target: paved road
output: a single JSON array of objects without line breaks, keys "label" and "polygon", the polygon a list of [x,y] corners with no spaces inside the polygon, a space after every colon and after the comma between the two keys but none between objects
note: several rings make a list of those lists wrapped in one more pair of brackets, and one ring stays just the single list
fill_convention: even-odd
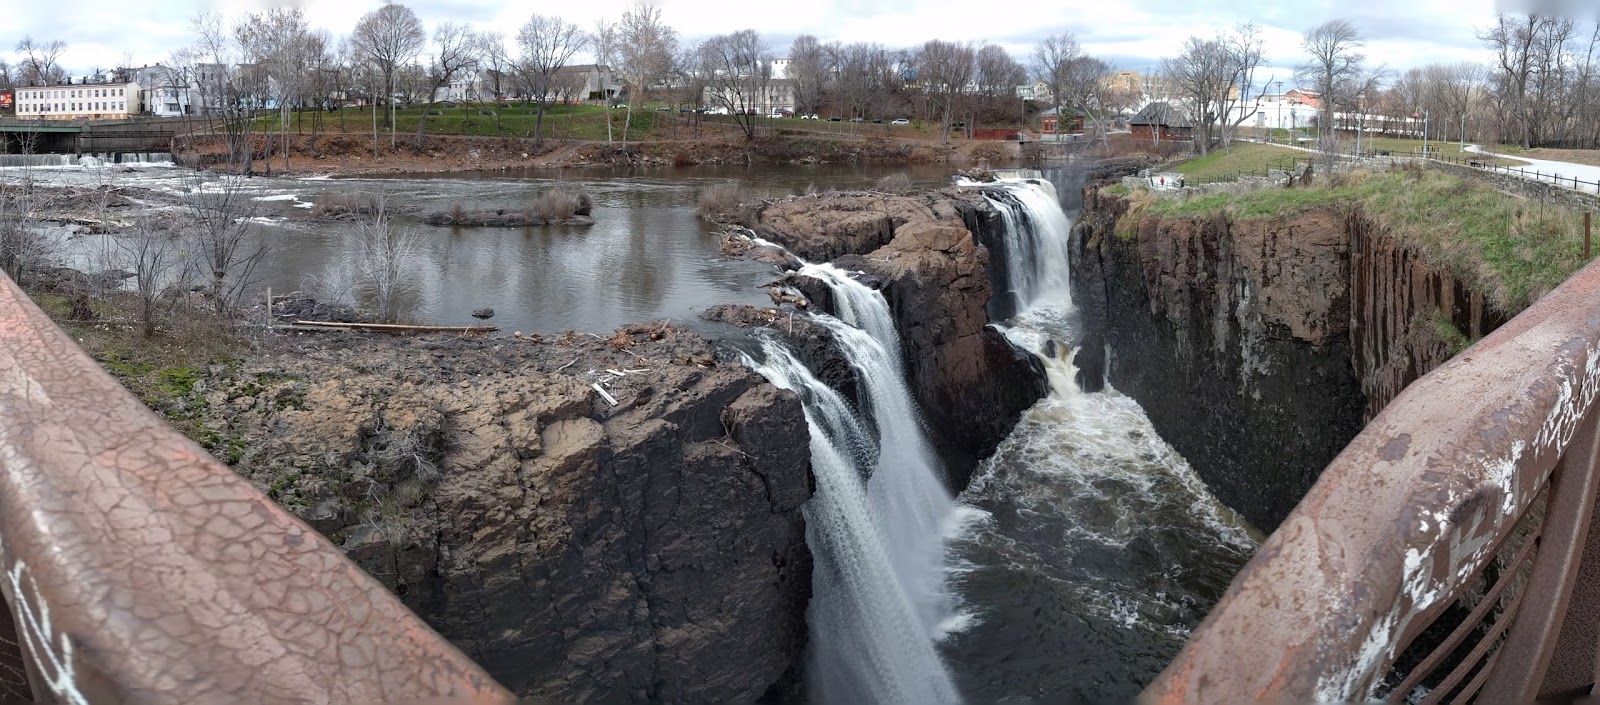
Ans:
[{"label": "paved road", "polygon": [[1477,145],[1468,145],[1465,151],[1527,162],[1527,166],[1521,167],[1499,168],[1500,171],[1546,182],[1564,185],[1570,188],[1574,187],[1573,178],[1579,179],[1576,189],[1590,193],[1597,193],[1596,183],[1600,183],[1600,167],[1569,162],[1534,159],[1520,154],[1514,155],[1498,154],[1484,150]]}]

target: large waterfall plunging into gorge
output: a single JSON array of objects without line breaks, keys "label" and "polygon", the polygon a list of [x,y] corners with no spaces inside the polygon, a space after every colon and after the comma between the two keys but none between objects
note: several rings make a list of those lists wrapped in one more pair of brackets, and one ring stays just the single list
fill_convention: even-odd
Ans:
[{"label": "large waterfall plunging into gorge", "polygon": [[[940,644],[966,696],[975,701],[1072,702],[1130,701],[1173,655],[1254,549],[1256,540],[1247,526],[1213,498],[1182,457],[1159,437],[1138,404],[1109,386],[1099,394],[1079,390],[1073,361],[1082,335],[1068,285],[1070,219],[1053,183],[1038,172],[1016,172],[996,183],[963,185],[980,189],[999,213],[1005,231],[1000,235],[1010,319],[996,324],[1012,342],[1043,359],[1052,393],[1027,411],[1007,439],[979,467],[958,502],[981,516],[950,544],[951,588],[971,616],[971,625]],[[1060,194],[1076,199],[1083,175],[1058,171],[1066,181]]]},{"label": "large waterfall plunging into gorge", "polygon": [[839,318],[818,314],[813,319],[830,330],[866,389],[862,419],[839,394],[815,378],[783,345],[769,338],[762,340],[763,361],[747,363],[777,385],[801,394],[811,432],[812,467],[817,479],[816,493],[805,508],[808,541],[816,561],[809,615],[812,651],[809,678],[815,703],[956,703],[961,699],[934,645],[953,609],[945,583],[945,529],[955,510],[906,381],[898,333],[883,296],[830,265],[806,265],[800,272],[829,284]]},{"label": "large waterfall plunging into gorge", "polygon": [[1103,393],[1083,393],[1074,381],[1078,320],[1068,284],[1070,218],[1051,183],[1033,171],[995,182],[971,183],[997,212],[998,232],[987,232],[996,291],[1005,320],[994,323],[1014,344],[1042,358],[1052,393],[1028,411],[955,501],[949,495],[908,384],[899,333],[883,295],[831,264],[803,264],[797,272],[829,286],[834,315],[806,314],[829,330],[860,379],[860,400],[848,400],[819,380],[776,336],[765,336],[747,363],[777,385],[800,394],[810,429],[816,492],[805,508],[807,540],[816,561],[808,619],[811,635],[808,702],[873,704],[981,702],[1059,702],[1129,700],[1168,661],[1256,546],[1251,530],[1212,498],[1184,460],[1157,435],[1139,405],[1108,386]]}]

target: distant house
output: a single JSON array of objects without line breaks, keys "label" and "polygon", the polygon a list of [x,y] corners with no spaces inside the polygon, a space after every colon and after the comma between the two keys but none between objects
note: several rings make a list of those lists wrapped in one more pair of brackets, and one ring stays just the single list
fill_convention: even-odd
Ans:
[{"label": "distant house", "polygon": [[1282,96],[1283,100],[1288,104],[1293,105],[1305,105],[1310,107],[1315,110],[1320,110],[1321,106],[1320,93],[1317,91],[1297,88],[1289,91]]},{"label": "distant house", "polygon": [[1084,134],[1085,117],[1075,112],[1068,114],[1064,119],[1058,116],[1056,109],[1052,108],[1040,113],[1041,123],[1041,134]]},{"label": "distant house", "polygon": [[1183,113],[1169,103],[1163,101],[1150,103],[1129,121],[1130,130],[1134,139],[1158,141],[1185,141],[1191,139],[1194,126]]},{"label": "distant house", "polygon": [[623,85],[611,68],[605,65],[585,64],[565,66],[556,72],[553,92],[558,99],[584,101],[601,101],[614,99],[622,93]]}]

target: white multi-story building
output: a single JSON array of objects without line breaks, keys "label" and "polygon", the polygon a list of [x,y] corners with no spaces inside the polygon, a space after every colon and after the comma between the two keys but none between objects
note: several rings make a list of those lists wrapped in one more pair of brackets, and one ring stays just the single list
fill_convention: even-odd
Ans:
[{"label": "white multi-story building", "polygon": [[154,115],[166,117],[182,116],[195,113],[198,90],[188,69],[169,67],[158,64],[128,70],[128,79],[142,86],[141,102],[145,111]]},{"label": "white multi-story building", "polygon": [[142,95],[140,85],[134,82],[101,83],[91,82],[87,79],[77,79],[73,82],[57,85],[21,87],[16,89],[15,105],[17,118],[25,119],[68,120],[83,119],[124,119],[142,112]]}]

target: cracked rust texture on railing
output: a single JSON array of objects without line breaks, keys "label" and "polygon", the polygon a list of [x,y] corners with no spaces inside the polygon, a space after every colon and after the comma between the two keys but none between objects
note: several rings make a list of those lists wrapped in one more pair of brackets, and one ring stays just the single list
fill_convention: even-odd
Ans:
[{"label": "cracked rust texture on railing", "polygon": [[509,703],[514,699],[485,672],[413,615],[401,602],[345,558],[341,551],[164,423],[97,366],[8,279],[0,275],[0,588],[10,612],[0,623],[0,698],[66,703]]},{"label": "cracked rust texture on railing", "polygon": [[1450,604],[1512,528],[1560,458],[1594,400],[1600,367],[1600,265],[1592,264],[1510,322],[1405,390],[1333,461],[1293,513],[1257,552],[1179,655],[1144,693],[1146,703],[1344,702],[1365,700],[1405,646]]}]

